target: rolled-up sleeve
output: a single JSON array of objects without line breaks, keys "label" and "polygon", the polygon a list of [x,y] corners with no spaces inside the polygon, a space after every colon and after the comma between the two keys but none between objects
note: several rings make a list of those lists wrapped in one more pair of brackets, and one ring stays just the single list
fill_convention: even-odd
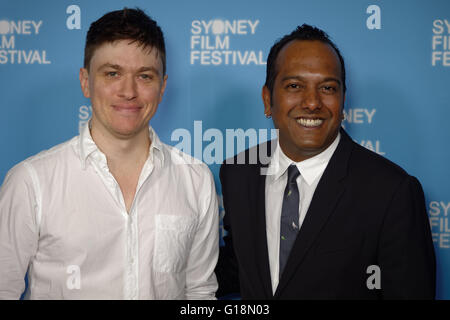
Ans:
[{"label": "rolled-up sleeve", "polygon": [[218,287],[217,281],[214,270],[217,263],[219,247],[219,223],[218,201],[213,178],[211,172],[207,169],[207,175],[204,180],[201,190],[199,190],[199,197],[201,210],[198,225],[195,234],[188,261],[186,272],[186,299],[215,299],[215,293]]},{"label": "rolled-up sleeve", "polygon": [[28,268],[30,260],[36,253],[38,241],[38,224],[36,220],[37,216],[38,204],[34,181],[30,173],[31,168],[22,162],[9,171],[0,190],[0,299],[19,299],[24,290],[25,286],[24,278]]}]

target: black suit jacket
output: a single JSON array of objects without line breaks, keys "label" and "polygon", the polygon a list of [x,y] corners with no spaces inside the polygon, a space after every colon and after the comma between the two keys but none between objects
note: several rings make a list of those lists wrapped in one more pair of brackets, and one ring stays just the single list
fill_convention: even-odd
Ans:
[{"label": "black suit jacket", "polygon": [[[261,174],[262,164],[223,164],[220,171],[225,212],[224,225],[229,234],[224,238],[226,244],[221,250],[216,272],[219,283],[218,297],[237,289],[243,299],[427,299],[435,297],[435,256],[422,187],[418,180],[390,161],[356,144],[342,129],[341,140],[320,180],[276,291],[272,293],[266,233],[265,210],[265,175]],[[380,271],[381,289],[369,289],[367,282],[374,284],[376,272],[368,266],[378,266]],[[250,156],[248,149],[244,156]],[[239,281],[239,287],[232,286]]]}]

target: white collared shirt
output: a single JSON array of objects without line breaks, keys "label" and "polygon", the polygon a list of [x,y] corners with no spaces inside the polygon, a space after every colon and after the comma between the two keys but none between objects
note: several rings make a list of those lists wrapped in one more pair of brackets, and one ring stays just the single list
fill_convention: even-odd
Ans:
[{"label": "white collared shirt", "polygon": [[8,172],[0,192],[0,299],[18,299],[25,288],[24,277],[28,269],[29,285],[26,296],[31,299],[214,299],[217,283],[214,271],[218,256],[218,201],[212,174],[206,166],[160,141],[154,130],[150,127],[151,144],[148,158],[141,172],[134,201],[128,214],[119,185],[109,171],[105,155],[96,147],[87,125],[80,135],[51,149],[40,153],[18,164]]},{"label": "white collared shirt", "polygon": [[298,187],[300,197],[299,208],[299,224],[300,230],[316,188],[328,163],[337,147],[340,139],[340,132],[331,145],[321,153],[309,159],[296,163],[287,157],[281,149],[278,141],[269,165],[269,171],[271,174],[266,175],[265,192],[266,224],[266,230],[272,288],[274,294],[279,282],[279,258],[280,236],[280,225],[283,197],[287,181],[287,169],[291,164],[295,164],[300,172],[300,176],[296,180]]}]

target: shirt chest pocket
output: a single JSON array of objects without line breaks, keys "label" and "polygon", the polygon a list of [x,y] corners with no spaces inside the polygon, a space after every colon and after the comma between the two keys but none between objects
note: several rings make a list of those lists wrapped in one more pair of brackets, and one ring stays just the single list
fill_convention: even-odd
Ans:
[{"label": "shirt chest pocket", "polygon": [[195,222],[191,217],[172,215],[156,215],[156,221],[155,244],[154,250],[153,265],[156,272],[177,273],[181,272],[185,269],[191,246],[191,243],[194,236]]}]

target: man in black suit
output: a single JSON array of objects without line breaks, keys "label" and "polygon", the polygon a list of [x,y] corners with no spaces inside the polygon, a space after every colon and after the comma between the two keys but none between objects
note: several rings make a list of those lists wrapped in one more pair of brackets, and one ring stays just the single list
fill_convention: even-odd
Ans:
[{"label": "man in black suit", "polygon": [[[356,144],[341,127],[346,88],[344,61],[337,47],[322,30],[304,24],[277,42],[271,49],[267,62],[267,77],[262,92],[266,117],[272,117],[279,139],[253,148],[223,164],[220,173],[225,212],[224,225],[227,233],[216,270],[219,282],[218,297],[238,289],[242,299],[433,299],[435,295],[435,257],[422,188],[418,180],[390,161]],[[264,154],[263,149],[271,149],[269,161],[259,157],[257,163],[249,163],[252,154]],[[245,164],[235,163],[245,158]]]}]

